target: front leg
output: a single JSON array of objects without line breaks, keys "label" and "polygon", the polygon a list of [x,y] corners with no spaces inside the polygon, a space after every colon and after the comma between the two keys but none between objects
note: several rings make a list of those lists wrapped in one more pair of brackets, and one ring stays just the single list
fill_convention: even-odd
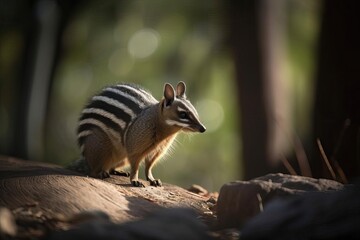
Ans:
[{"label": "front leg", "polygon": [[138,179],[139,165],[141,161],[141,158],[135,157],[130,157],[129,160],[131,167],[130,177],[130,181],[132,185],[132,186],[137,187],[145,187],[143,183],[141,183]]},{"label": "front leg", "polygon": [[155,162],[160,158],[161,154],[160,152],[156,152],[156,153],[149,154],[145,159],[145,174],[146,178],[149,182],[151,186],[159,187],[162,186],[162,183],[160,179],[155,179],[152,174],[152,167],[153,167]]}]

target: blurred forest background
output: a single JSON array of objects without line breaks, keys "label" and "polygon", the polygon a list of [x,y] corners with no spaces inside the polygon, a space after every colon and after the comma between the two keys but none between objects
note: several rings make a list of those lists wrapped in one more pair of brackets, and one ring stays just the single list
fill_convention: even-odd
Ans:
[{"label": "blurred forest background", "polygon": [[[122,82],[131,82],[144,86],[159,100],[162,96],[164,82],[175,84],[181,80],[187,82],[188,96],[196,107],[208,131],[203,134],[189,136],[181,134],[176,145],[165,161],[161,161],[153,171],[163,181],[186,187],[196,183],[216,192],[224,182],[240,179],[248,179],[273,171],[293,171],[302,175],[340,179],[358,177],[360,170],[359,92],[358,83],[358,46],[360,41],[356,34],[360,28],[356,10],[357,1],[335,1],[291,0],[187,1],[141,0],[127,1],[109,0],[105,1],[35,0],[0,0],[0,153],[26,159],[49,162],[65,165],[79,157],[76,136],[77,121],[82,108],[90,97],[105,86]],[[330,168],[319,150],[322,146],[329,159]]]}]

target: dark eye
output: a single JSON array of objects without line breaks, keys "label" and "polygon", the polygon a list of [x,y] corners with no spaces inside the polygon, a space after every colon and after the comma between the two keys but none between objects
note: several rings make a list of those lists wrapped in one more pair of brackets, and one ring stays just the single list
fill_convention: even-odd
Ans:
[{"label": "dark eye", "polygon": [[182,111],[183,112],[179,112],[179,117],[180,119],[184,119],[188,118],[188,114],[186,112]]}]

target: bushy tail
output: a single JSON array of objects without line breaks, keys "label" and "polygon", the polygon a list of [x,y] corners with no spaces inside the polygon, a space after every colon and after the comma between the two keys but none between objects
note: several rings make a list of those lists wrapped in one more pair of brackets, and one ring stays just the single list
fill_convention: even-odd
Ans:
[{"label": "bushy tail", "polygon": [[65,167],[67,169],[78,172],[82,173],[86,175],[89,175],[90,171],[90,169],[87,163],[87,162],[84,157],[81,158],[71,163]]}]

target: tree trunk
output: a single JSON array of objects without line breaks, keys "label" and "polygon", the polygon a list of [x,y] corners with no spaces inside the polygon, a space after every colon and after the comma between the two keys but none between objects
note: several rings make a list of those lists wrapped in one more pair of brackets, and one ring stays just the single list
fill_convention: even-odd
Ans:
[{"label": "tree trunk", "polygon": [[[359,75],[360,37],[358,33],[360,28],[360,16],[358,13],[359,5],[359,1],[342,1],[330,0],[324,2],[321,31],[320,36],[318,54],[319,52],[318,66],[316,80],[317,80],[314,113],[314,139],[319,138],[324,148],[324,150],[334,167],[338,164],[342,167],[347,177],[351,179],[360,174],[360,132],[359,128],[360,120],[360,92]],[[313,155],[312,168],[315,176],[330,177],[328,169],[322,160],[317,145]]]},{"label": "tree trunk", "polygon": [[261,0],[247,0],[243,1],[231,1],[228,6],[228,17],[230,21],[229,30],[230,45],[233,51],[233,55],[235,62],[235,76],[238,87],[238,100],[240,108],[241,118],[241,127],[244,179],[250,179],[262,175],[268,172],[269,166],[268,167],[267,142],[268,131],[265,101],[263,67],[259,27],[260,15],[260,8]]}]

